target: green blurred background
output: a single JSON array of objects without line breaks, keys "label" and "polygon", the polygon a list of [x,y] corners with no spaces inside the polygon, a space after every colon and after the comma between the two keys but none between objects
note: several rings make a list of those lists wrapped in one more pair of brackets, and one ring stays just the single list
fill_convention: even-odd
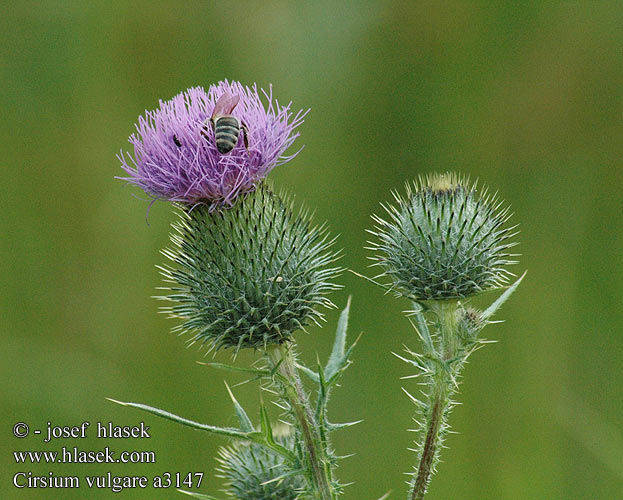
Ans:
[{"label": "green blurred background", "polygon": [[[173,2],[67,1],[19,2],[3,9],[0,21],[2,260],[1,329],[2,498],[54,499],[109,498],[110,490],[14,490],[11,477],[19,470],[60,474],[156,475],[165,472],[206,472],[202,492],[219,495],[220,480],[213,477],[215,453],[222,440],[109,403],[105,397],[149,403],[204,422],[225,425],[235,423],[222,378],[233,384],[241,379],[197,364],[204,356],[168,332],[173,323],[157,312],[159,250],[167,244],[172,212],[164,202],[152,206],[147,226],[141,193],[112,178],[122,173],[114,154],[124,147],[138,115],[186,88],[227,78],[274,88],[277,98],[311,110],[301,130],[304,150],[296,160],[270,174],[276,184],[292,191],[340,236],[344,266],[368,273],[365,229],[371,227],[370,215],[405,181],[425,172],[458,170],[490,186],[511,204],[521,228],[521,263],[514,272],[529,271],[525,281],[500,315],[507,322],[486,328],[484,336],[500,340],[475,354],[466,370],[458,407],[450,418],[454,430],[427,499],[617,499],[623,490],[622,339],[623,230],[621,154],[623,150],[623,6],[622,2],[546,1]],[[353,294],[351,334],[365,333],[331,408],[334,420],[363,418],[365,422],[335,435],[338,453],[356,455],[343,462],[338,476],[349,485],[344,498],[373,500],[392,488],[392,498],[403,498],[414,455],[409,452],[412,406],[399,387],[415,388],[415,382],[398,380],[411,371],[391,354],[417,341],[401,311],[408,306],[347,272],[341,279],[346,288],[332,297],[340,307]],[[13,423],[78,425],[85,420],[131,425],[143,419],[151,425],[152,439],[141,442],[70,441],[43,445],[34,436],[20,441],[12,436]],[[17,466],[11,449],[58,449],[62,446],[156,450],[159,462],[149,465]],[[304,362],[328,355],[337,314],[334,310],[324,328],[298,334]],[[121,492],[120,498],[184,498],[173,490]],[[259,403],[255,385],[238,387],[237,398],[256,413]],[[245,353],[236,360],[243,367],[254,359]],[[229,362],[226,352],[216,360]]]}]

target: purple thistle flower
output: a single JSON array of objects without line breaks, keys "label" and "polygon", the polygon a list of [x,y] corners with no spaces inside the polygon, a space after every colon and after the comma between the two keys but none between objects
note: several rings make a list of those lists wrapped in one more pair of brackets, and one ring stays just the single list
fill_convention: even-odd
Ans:
[{"label": "purple thistle flower", "polygon": [[[118,156],[123,168],[131,177],[119,178],[141,187],[150,197],[189,204],[206,204],[213,208],[232,205],[236,197],[252,190],[275,166],[283,164],[295,157],[298,151],[288,157],[283,155],[299,135],[295,130],[303,121],[306,112],[299,111],[294,115],[290,110],[291,103],[282,107],[272,96],[272,86],[268,92],[260,90],[267,100],[267,109],[263,104],[255,84],[251,89],[236,82],[222,81],[206,90],[200,87],[191,88],[167,101],[159,101],[159,109],[145,112],[136,125],[137,133],[131,134],[129,141],[134,147],[134,155],[122,151]],[[235,147],[227,153],[220,153],[217,148],[211,121],[218,99],[226,94],[240,98],[230,114],[238,120],[241,128]]]}]

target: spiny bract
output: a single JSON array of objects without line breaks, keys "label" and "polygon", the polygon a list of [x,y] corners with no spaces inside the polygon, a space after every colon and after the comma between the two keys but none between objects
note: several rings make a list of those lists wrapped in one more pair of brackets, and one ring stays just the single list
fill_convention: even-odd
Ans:
[{"label": "spiny bract", "polygon": [[[300,498],[305,485],[302,475],[292,475],[289,470],[284,464],[283,458],[265,447],[254,443],[247,444],[238,443],[230,447],[220,449],[219,456],[220,467],[219,468],[220,476],[226,480],[226,492],[231,496],[239,500],[296,500]],[[280,444],[291,450],[294,448],[294,439],[292,435],[274,438]]]},{"label": "spiny bract", "polygon": [[308,213],[295,213],[291,202],[276,194],[264,183],[260,188],[239,200],[232,208],[212,211],[207,206],[185,207],[180,210],[180,218],[174,225],[175,232],[170,236],[175,248],[162,251],[176,265],[161,268],[166,281],[172,283],[170,295],[161,298],[177,302],[174,306],[163,309],[172,316],[185,320],[173,330],[192,335],[189,343],[200,342],[214,348],[233,347],[237,350],[244,347],[261,348],[289,340],[293,332],[321,319],[320,306],[333,306],[324,295],[338,286],[330,282],[340,270],[331,266],[338,256],[329,249],[334,240],[329,240],[325,228],[312,226]]},{"label": "spiny bract", "polygon": [[444,300],[465,298],[483,291],[500,287],[506,284],[510,274],[504,267],[515,262],[509,259],[514,256],[507,251],[515,244],[508,240],[516,234],[513,227],[503,228],[510,216],[508,208],[501,208],[502,204],[495,195],[488,195],[486,191],[478,195],[475,185],[470,185],[467,180],[449,172],[421,178],[411,186],[407,185],[406,198],[394,193],[397,206],[388,205],[384,207],[389,217],[388,221],[374,215],[376,227],[371,233],[378,237],[379,241],[371,242],[371,249],[377,252],[376,262],[392,280],[396,289],[413,300]]}]

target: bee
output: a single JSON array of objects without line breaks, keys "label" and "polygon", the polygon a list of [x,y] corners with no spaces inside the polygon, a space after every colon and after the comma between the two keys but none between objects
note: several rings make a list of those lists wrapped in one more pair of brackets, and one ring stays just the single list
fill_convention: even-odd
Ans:
[{"label": "bee", "polygon": [[240,96],[224,93],[216,102],[212,116],[205,122],[201,133],[204,138],[208,139],[209,126],[211,125],[213,129],[217,149],[222,154],[229,153],[237,144],[241,130],[245,147],[248,151],[248,129],[246,125],[231,114],[239,102]]}]

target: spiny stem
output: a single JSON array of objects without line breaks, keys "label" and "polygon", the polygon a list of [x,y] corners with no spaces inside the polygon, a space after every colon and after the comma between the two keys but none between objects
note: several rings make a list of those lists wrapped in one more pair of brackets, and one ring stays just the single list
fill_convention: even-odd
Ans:
[{"label": "spiny stem", "polygon": [[436,314],[439,322],[439,347],[436,351],[439,365],[435,372],[430,375],[430,386],[428,408],[430,409],[426,417],[426,431],[417,469],[409,496],[409,500],[422,500],[426,492],[440,447],[441,432],[445,424],[445,417],[450,401],[450,397],[454,390],[455,381],[453,377],[458,376],[458,366],[450,367],[447,363],[457,356],[460,342],[457,331],[457,313],[458,303],[454,301],[443,301],[435,304],[432,308]]},{"label": "spiny stem", "polygon": [[332,473],[326,450],[323,448],[316,421],[296,368],[291,348],[281,345],[267,349],[267,355],[270,361],[274,366],[279,365],[278,371],[285,381],[282,385],[289,403],[293,411],[303,437],[308,456],[311,480],[318,500],[335,500],[337,495],[332,485]]},{"label": "spiny stem", "polygon": [[415,480],[411,497],[414,500],[421,500],[424,496],[429,482],[432,469],[433,461],[437,452],[437,441],[443,414],[442,402],[437,397],[433,403],[428,430],[426,435],[418,470]]}]

